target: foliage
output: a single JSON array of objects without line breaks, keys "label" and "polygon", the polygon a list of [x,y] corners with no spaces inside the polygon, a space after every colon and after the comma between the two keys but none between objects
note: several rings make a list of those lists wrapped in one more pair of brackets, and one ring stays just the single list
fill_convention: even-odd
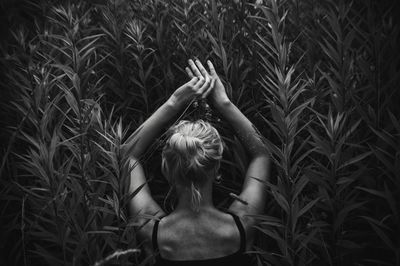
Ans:
[{"label": "foliage", "polygon": [[[136,236],[137,226],[128,215],[126,205],[135,194],[128,194],[128,166],[120,148],[128,134],[138,127],[178,86],[187,80],[184,70],[188,58],[212,59],[225,83],[230,97],[258,128],[270,150],[274,165],[270,180],[264,184],[269,196],[265,214],[258,216],[256,250],[259,265],[400,265],[400,155],[400,124],[398,98],[400,56],[397,52],[399,35],[394,2],[312,0],[200,1],[141,0],[53,1],[23,1],[1,2],[6,15],[2,17],[3,40],[1,47],[2,130],[1,190],[2,261],[6,265],[101,265],[107,263],[123,265],[151,265],[151,258],[146,257]],[[247,159],[243,147],[215,112],[210,119],[223,134],[226,147],[222,167],[223,182],[215,187],[216,204],[222,208],[228,205],[228,194],[239,190]],[[168,189],[166,181],[161,178],[157,144],[146,157],[147,173],[155,199],[162,204]],[[200,112],[192,106],[183,117],[194,118]]]}]

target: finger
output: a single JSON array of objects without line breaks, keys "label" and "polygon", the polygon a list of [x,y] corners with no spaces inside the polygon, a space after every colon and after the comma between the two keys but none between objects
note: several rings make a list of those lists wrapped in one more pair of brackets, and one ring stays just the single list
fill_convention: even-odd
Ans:
[{"label": "finger", "polygon": [[198,78],[197,82],[194,84],[193,89],[195,92],[199,92],[197,91],[202,87],[205,82],[205,79],[201,76],[202,77]]},{"label": "finger", "polygon": [[190,67],[191,67],[192,73],[194,73],[194,75],[200,78],[201,76],[202,78],[202,74],[201,73],[194,62],[193,62],[192,58],[191,60],[190,58],[188,62]]},{"label": "finger", "polygon": [[216,72],[214,67],[210,60],[207,60],[207,62],[210,72],[211,75],[216,75]]},{"label": "finger", "polygon": [[207,76],[205,79],[205,81],[201,87],[199,89],[197,93],[198,95],[202,95],[208,88],[210,84],[210,80],[211,81],[209,77]]},{"label": "finger", "polygon": [[216,79],[212,78],[209,86],[207,90],[203,93],[202,98],[205,99],[209,94],[212,90],[214,88],[215,80]]},{"label": "finger", "polygon": [[199,79],[197,77],[193,76],[189,82],[188,83],[188,84],[193,86],[197,83]]},{"label": "finger", "polygon": [[208,76],[208,73],[202,64],[197,58],[195,62],[197,66],[197,67],[201,73],[204,77]]},{"label": "finger", "polygon": [[186,66],[185,70],[189,77],[191,78],[195,77],[193,73],[188,66],[187,68]]}]

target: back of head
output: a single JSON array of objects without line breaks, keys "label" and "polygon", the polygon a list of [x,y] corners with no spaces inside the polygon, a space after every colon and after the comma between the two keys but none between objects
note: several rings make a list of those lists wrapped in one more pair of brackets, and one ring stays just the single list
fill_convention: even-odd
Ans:
[{"label": "back of head", "polygon": [[185,120],[181,120],[178,124],[171,127],[168,131],[167,140],[163,149],[162,156],[162,172],[172,185],[190,188],[192,195],[192,209],[197,210],[201,200],[201,195],[198,188],[201,187],[211,178],[213,178],[219,167],[220,161],[222,157],[223,147],[221,138],[217,130],[209,123],[202,120],[198,120],[193,122]]}]

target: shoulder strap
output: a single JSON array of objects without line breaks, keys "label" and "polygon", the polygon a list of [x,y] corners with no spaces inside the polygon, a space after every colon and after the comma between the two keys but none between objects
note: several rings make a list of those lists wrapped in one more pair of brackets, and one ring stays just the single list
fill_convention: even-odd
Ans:
[{"label": "shoulder strap", "polygon": [[157,220],[156,220],[153,227],[152,238],[152,243],[153,249],[155,252],[158,251],[159,248],[158,247],[157,237],[158,233],[158,227],[161,219]]},{"label": "shoulder strap", "polygon": [[237,215],[232,212],[228,211],[227,213],[229,213],[233,218],[239,231],[240,235],[240,248],[239,252],[244,253],[246,250],[246,235],[244,227],[240,219]]}]

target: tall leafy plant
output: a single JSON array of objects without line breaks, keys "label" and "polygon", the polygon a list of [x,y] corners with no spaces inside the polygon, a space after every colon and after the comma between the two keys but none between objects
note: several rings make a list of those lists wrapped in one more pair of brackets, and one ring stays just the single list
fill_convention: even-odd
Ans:
[{"label": "tall leafy plant", "polygon": [[302,171],[304,160],[311,151],[306,149],[307,139],[302,139],[301,133],[308,124],[303,122],[301,118],[306,114],[306,108],[312,105],[313,97],[306,96],[307,84],[301,77],[296,68],[296,63],[290,60],[292,43],[288,41],[285,35],[287,11],[275,1],[271,1],[271,7],[261,7],[260,15],[257,19],[262,30],[258,35],[257,41],[259,50],[259,83],[264,95],[266,104],[269,108],[270,116],[261,115],[266,124],[270,127],[273,133],[273,141],[267,142],[271,150],[273,160],[277,169],[275,184],[268,184],[275,203],[273,207],[275,218],[260,217],[261,221],[265,220],[259,230],[276,241],[279,256],[273,259],[279,261],[283,264],[294,265],[304,265],[315,259],[315,255],[309,252],[309,246],[320,243],[317,235],[318,227],[314,224],[306,227],[307,222],[301,222],[302,220],[311,221],[310,211],[320,199],[302,194],[309,181]]}]

